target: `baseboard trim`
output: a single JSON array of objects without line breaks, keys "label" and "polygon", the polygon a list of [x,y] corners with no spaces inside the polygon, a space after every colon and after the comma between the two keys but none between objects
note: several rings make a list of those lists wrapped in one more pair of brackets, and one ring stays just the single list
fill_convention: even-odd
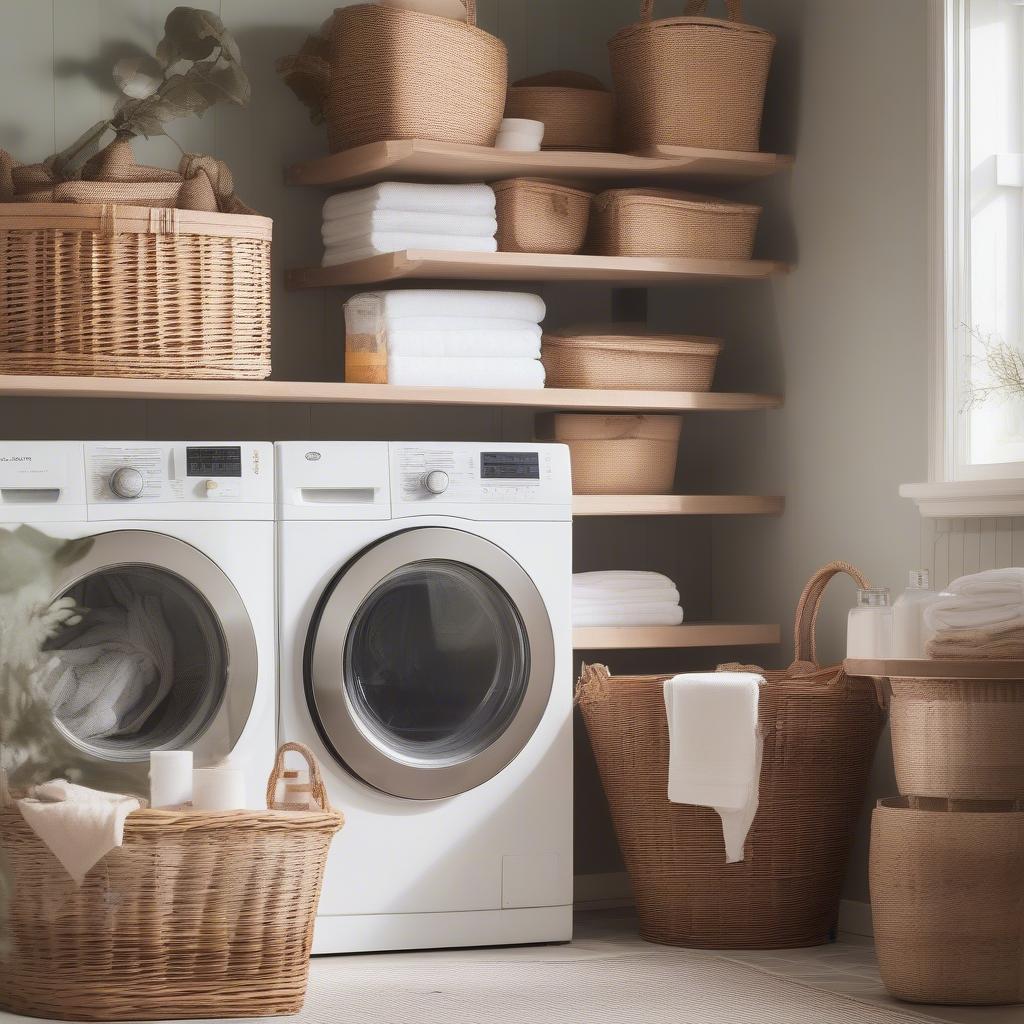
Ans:
[{"label": "baseboard trim", "polygon": [[843,900],[840,905],[839,928],[841,933],[873,938],[874,936],[872,915],[870,903],[850,900]]},{"label": "baseboard trim", "polygon": [[633,906],[633,899],[628,874],[623,872],[577,875],[574,879],[574,906],[583,909],[613,909]]}]

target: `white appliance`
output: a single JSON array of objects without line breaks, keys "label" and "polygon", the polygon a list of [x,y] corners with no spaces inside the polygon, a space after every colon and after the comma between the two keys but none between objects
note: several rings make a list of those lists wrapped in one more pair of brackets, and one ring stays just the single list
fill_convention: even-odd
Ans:
[{"label": "white appliance", "polygon": [[348,819],[330,852],[314,940],[315,953],[550,942],[571,939],[572,863],[571,481],[567,448],[559,445],[311,442],[277,444],[281,737],[308,743],[321,760],[330,797]]},{"label": "white appliance", "polygon": [[[52,596],[72,595],[87,611],[80,626],[63,631],[50,643],[52,649],[99,667],[89,680],[106,682],[99,656],[109,656],[123,672],[126,665],[116,648],[123,642],[141,655],[128,677],[133,706],[127,710],[108,689],[83,703],[81,677],[57,712],[68,766],[78,768],[88,783],[148,793],[148,755],[151,750],[192,749],[197,767],[228,759],[246,772],[247,803],[262,808],[276,744],[273,447],[267,443],[141,442],[0,442],[0,527],[9,530],[25,524],[56,538],[92,538],[86,556],[58,572]],[[115,708],[114,725],[98,723],[100,702]]]}]

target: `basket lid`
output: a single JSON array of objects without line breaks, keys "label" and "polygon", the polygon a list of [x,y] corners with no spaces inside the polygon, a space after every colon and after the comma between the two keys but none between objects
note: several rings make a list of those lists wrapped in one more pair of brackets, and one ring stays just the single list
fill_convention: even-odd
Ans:
[{"label": "basket lid", "polygon": [[573,349],[597,349],[609,351],[620,351],[709,356],[718,356],[724,343],[716,338],[667,333],[649,332],[640,324],[621,323],[608,325],[567,327],[544,333],[543,343],[550,346]]},{"label": "basket lid", "polygon": [[595,204],[602,209],[612,204],[628,204],[636,202],[679,208],[708,211],[724,214],[748,215],[760,212],[761,207],[754,204],[747,204],[678,190],[650,188],[620,188],[605,190],[594,197]]}]

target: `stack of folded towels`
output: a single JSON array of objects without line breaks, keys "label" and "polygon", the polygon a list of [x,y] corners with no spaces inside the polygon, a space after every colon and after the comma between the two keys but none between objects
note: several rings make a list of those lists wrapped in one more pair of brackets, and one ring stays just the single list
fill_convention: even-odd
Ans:
[{"label": "stack of folded towels", "polygon": [[496,251],[496,202],[493,188],[483,184],[424,184],[385,182],[366,188],[332,196],[324,203],[322,233],[325,249],[323,266],[332,266],[385,253],[414,249],[458,251],[487,253]]},{"label": "stack of folded towels", "polygon": [[928,657],[936,659],[969,658],[1024,659],[1024,568],[1006,568],[965,576],[953,581],[942,595],[924,611],[926,629],[933,635],[926,647]]},{"label": "stack of folded towels", "polygon": [[[546,311],[541,297],[526,293],[463,290],[427,289],[361,293],[345,303],[346,339],[346,380],[368,382],[379,379],[395,385],[512,388],[543,388],[545,379],[541,355],[541,323]],[[365,372],[368,367],[380,376],[372,377]]]},{"label": "stack of folded towels", "polygon": [[684,615],[678,590],[668,577],[654,572],[636,571],[604,571],[574,574],[572,593],[573,625],[577,627],[600,626],[673,626],[682,623]]}]

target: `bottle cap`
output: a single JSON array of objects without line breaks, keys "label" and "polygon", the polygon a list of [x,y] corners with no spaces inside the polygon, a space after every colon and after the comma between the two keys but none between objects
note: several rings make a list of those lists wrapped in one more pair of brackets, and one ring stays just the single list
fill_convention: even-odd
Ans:
[{"label": "bottle cap", "polygon": [[914,590],[926,590],[930,589],[930,572],[926,569],[910,570],[909,577],[908,588]]},{"label": "bottle cap", "polygon": [[866,589],[858,589],[857,594],[857,602],[859,606],[888,606],[890,603],[890,593],[889,588],[868,588]]}]

